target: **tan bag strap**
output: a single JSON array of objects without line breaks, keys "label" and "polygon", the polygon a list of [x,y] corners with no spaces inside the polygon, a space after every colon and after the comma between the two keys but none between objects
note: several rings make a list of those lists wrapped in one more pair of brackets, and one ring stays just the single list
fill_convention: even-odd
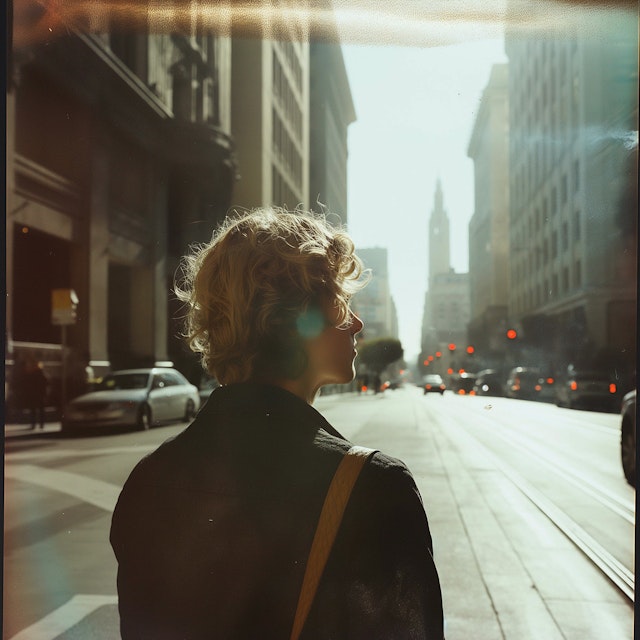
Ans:
[{"label": "tan bag strap", "polygon": [[297,640],[301,632],[314,599],[320,580],[343,516],[348,501],[356,481],[362,469],[375,450],[363,447],[352,446],[341,461],[333,477],[324,502],[309,555],[290,638]]}]

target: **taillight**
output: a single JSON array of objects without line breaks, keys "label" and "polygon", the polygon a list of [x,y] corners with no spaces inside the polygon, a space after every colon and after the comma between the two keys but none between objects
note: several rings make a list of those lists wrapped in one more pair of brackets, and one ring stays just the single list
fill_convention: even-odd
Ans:
[{"label": "taillight", "polygon": [[550,385],[554,384],[554,378],[550,377],[548,379],[547,377],[546,383]]},{"label": "taillight", "polygon": [[473,396],[477,395],[476,394],[475,390],[471,390],[470,392],[469,390],[469,395]]},{"label": "taillight", "polygon": [[577,382],[574,380],[572,380],[570,384],[570,389],[574,391],[577,390],[578,386]]},{"label": "taillight", "polygon": [[466,393],[464,389],[459,389],[458,392],[459,395],[465,395],[465,393]]},{"label": "taillight", "polygon": [[541,391],[542,387],[540,384],[536,384],[535,386],[535,390],[537,391]]},{"label": "taillight", "polygon": [[616,384],[614,383],[610,383],[609,386],[609,392],[613,394],[615,394],[617,390]]},{"label": "taillight", "polygon": [[426,387],[427,390],[430,390],[432,388],[431,384],[427,384]]}]

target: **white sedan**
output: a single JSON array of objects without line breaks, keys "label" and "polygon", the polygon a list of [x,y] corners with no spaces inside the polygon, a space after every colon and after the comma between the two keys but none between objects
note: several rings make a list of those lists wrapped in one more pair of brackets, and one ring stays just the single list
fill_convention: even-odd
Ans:
[{"label": "white sedan", "polygon": [[145,431],[155,424],[177,420],[191,421],[200,407],[200,399],[197,387],[189,383],[181,373],[172,368],[149,368],[116,371],[106,376],[100,383],[95,391],[77,397],[67,405],[63,415],[62,424],[63,431],[69,432],[92,427],[113,427],[132,426]]}]

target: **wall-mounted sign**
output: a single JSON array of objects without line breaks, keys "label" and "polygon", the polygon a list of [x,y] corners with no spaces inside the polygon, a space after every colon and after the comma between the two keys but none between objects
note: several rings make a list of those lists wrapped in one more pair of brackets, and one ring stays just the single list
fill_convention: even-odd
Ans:
[{"label": "wall-mounted sign", "polygon": [[75,324],[76,320],[76,310],[79,300],[73,289],[52,289],[52,313],[51,320],[53,325],[66,325]]}]

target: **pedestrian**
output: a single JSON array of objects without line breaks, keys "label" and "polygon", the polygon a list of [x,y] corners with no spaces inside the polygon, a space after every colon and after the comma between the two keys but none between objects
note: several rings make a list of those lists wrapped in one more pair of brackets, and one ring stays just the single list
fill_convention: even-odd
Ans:
[{"label": "pedestrian", "polygon": [[[349,308],[350,296],[362,286],[362,265],[347,234],[313,213],[261,209],[228,218],[210,241],[184,261],[184,277],[176,292],[187,305],[187,337],[206,368],[220,383],[191,425],[139,462],[124,485],[113,516],[110,539],[118,562],[118,593],[122,639],[284,639],[298,637],[292,630],[314,535],[332,476],[352,445],[311,406],[322,385],[350,383],[354,378],[355,341],[364,324]],[[442,598],[427,518],[413,477],[403,462],[376,451],[361,471],[347,505],[300,637],[306,639],[443,639]]]},{"label": "pedestrian", "polygon": [[43,368],[42,363],[30,357],[26,362],[24,370],[22,374],[20,383],[22,388],[22,393],[26,406],[30,413],[31,429],[35,430],[38,425],[40,429],[44,429],[45,417],[45,408],[48,384],[48,380]]}]

